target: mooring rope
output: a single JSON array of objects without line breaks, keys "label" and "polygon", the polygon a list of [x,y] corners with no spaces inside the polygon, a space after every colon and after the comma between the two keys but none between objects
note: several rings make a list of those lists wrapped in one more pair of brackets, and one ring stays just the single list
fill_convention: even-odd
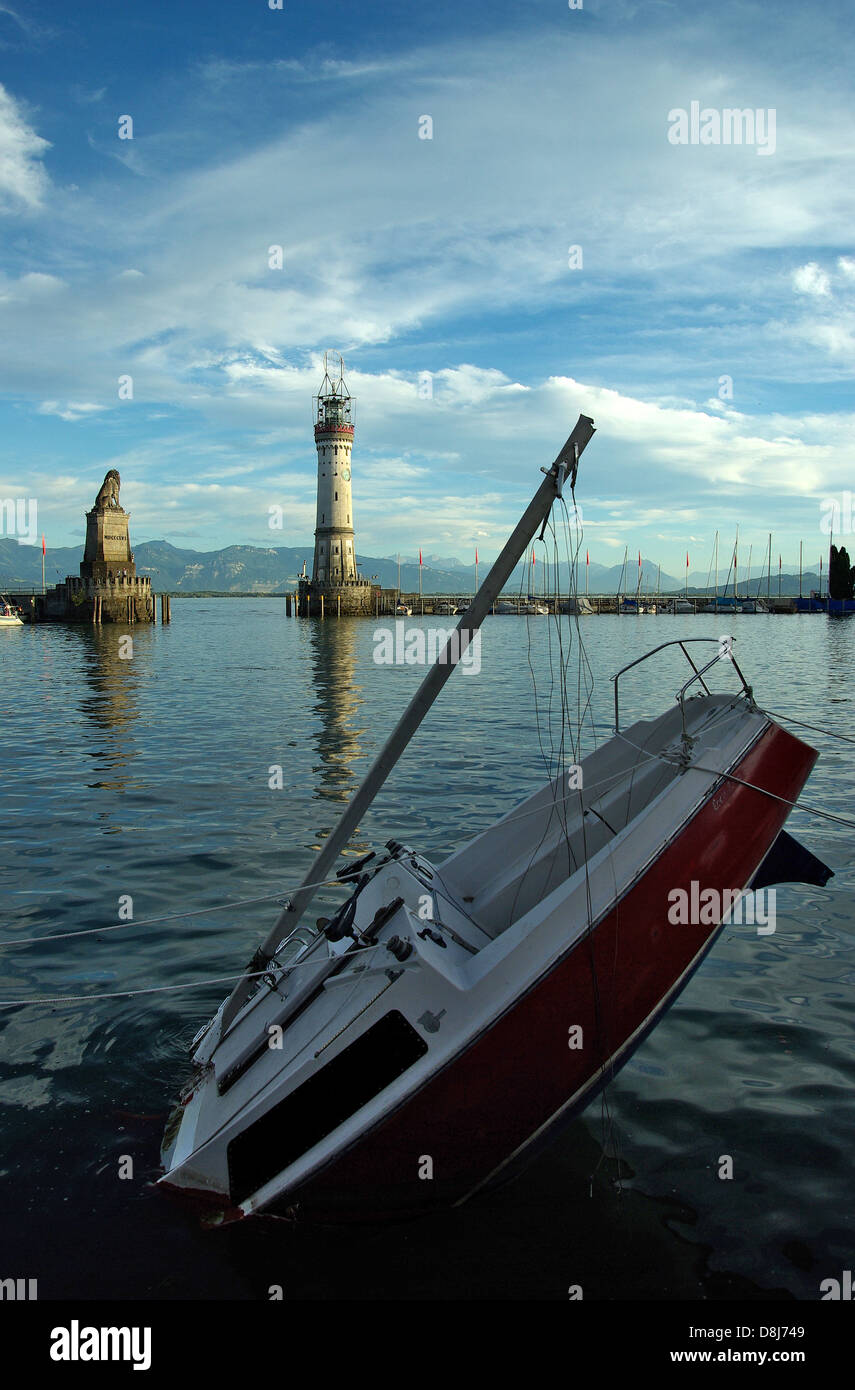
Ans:
[{"label": "mooring rope", "polygon": [[[126,921],[106,926],[35,937],[0,941],[0,950],[7,947],[70,939],[83,936],[104,934],[132,927],[149,926],[227,910],[265,902],[275,901],[297,890],[280,889],[276,893],[245,900],[235,900],[219,905],[195,908],[179,914],[172,914],[156,918],[136,920],[132,918]],[[310,887],[335,886],[344,886],[340,879],[331,879],[304,886]]]},{"label": "mooring rope", "polygon": [[764,708],[762,712],[767,714],[774,719],[783,719],[788,722],[810,730],[816,732],[844,741],[855,743],[855,738],[847,736],[835,731],[823,728],[819,726],[801,721],[787,715],[773,711]]},{"label": "mooring rope", "polygon": [[[266,970],[257,972],[243,972],[238,975],[224,976],[178,984],[110,992],[75,995],[43,996],[12,1000],[0,1001],[0,1009],[33,1004],[61,1004],[81,1002],[99,1003],[103,1000],[186,990],[221,983],[232,983],[245,978],[254,979],[263,978],[272,973],[269,966]],[[342,959],[373,952],[379,949],[379,942],[365,947],[357,947],[342,954]],[[284,974],[307,965],[319,966],[319,960],[305,960],[279,966]]]}]

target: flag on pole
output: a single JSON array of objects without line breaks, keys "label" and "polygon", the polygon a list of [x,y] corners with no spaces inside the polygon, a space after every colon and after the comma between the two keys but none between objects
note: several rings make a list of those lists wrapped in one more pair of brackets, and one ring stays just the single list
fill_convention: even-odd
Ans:
[{"label": "flag on pole", "polygon": [[43,532],[42,541],[42,549],[43,557],[46,553],[45,538],[44,534]]},{"label": "flag on pole", "polygon": [[586,549],[586,566],[590,565],[589,564],[589,553]]},{"label": "flag on pole", "polygon": [[640,570],[642,566],[642,560],[641,555],[639,550],[638,559],[638,564]]},{"label": "flag on pole", "polygon": [[478,559],[478,551],[476,546],[475,553],[475,561],[476,567],[479,562]]},{"label": "flag on pole", "polygon": [[421,568],[422,564],[422,553],[420,548],[419,550],[419,565]]}]

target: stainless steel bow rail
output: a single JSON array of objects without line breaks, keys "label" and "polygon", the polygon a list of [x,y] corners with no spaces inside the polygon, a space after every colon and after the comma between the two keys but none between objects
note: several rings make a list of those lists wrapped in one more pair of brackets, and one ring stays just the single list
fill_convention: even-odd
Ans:
[{"label": "stainless steel bow rail", "polygon": [[[753,704],[753,693],[734,657],[730,644],[725,651],[721,651],[722,638],[702,637],[691,638],[675,639],[659,645],[628,664],[613,676],[614,688],[615,732],[619,734],[619,694],[618,683],[621,676],[631,669],[668,647],[679,646],[693,670],[693,674],[677,693],[676,698],[680,705],[683,716],[683,725],[685,731],[685,716],[684,699],[686,691],[698,679],[707,694],[711,693],[702,676],[720,661],[730,661],[737,673],[742,685],[742,689],[749,701]],[[699,669],[684,645],[690,642],[714,643],[719,649],[712,660]]]}]

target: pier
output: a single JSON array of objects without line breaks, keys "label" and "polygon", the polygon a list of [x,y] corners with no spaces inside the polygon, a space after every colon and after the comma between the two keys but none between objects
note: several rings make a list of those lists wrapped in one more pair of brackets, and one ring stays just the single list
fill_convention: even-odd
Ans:
[{"label": "pier", "polygon": [[[660,615],[684,617],[713,613],[723,615],[744,612],[786,614],[801,612],[855,612],[855,602],[830,600],[826,597],[748,596],[723,598],[710,593],[688,595],[671,593],[649,598],[611,594],[522,596],[517,593],[499,595],[490,612],[497,616],[532,616],[531,608],[545,609],[548,614],[574,614],[578,604],[579,616],[614,615],[625,617]],[[375,588],[372,595],[371,609],[361,615],[375,617],[433,616],[447,618],[464,614],[472,601],[471,593],[422,594]],[[332,618],[343,616],[340,601],[316,599],[309,606],[303,593],[286,596],[286,616]]]}]

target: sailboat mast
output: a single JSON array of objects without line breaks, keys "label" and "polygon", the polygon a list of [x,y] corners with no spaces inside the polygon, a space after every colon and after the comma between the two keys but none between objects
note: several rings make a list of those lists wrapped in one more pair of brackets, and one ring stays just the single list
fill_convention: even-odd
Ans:
[{"label": "sailboat mast", "polygon": [[714,609],[717,613],[718,583],[718,540],[719,534],[717,529],[715,536],[715,548],[714,571],[715,575],[714,582]]},{"label": "sailboat mast", "polygon": [[767,573],[767,600],[770,600],[770,585],[771,563],[772,541],[772,533],[769,533],[768,540]]},{"label": "sailboat mast", "polygon": [[256,985],[253,976],[266,969],[279,942],[295,929],[316,892],[319,883],[327,879],[340,854],[426,716],[513,571],[540,528],[544,528],[556,498],[561,496],[567,479],[574,488],[579,458],[595,432],[592,418],[582,415],[551,467],[542,469],[546,476],[516,526],[472,602],[424,680],[307,873],[303,883],[290,898],[223,1008],[219,1037],[222,1037]]},{"label": "sailboat mast", "polygon": [[802,598],[802,589],[803,583],[802,579],[803,565],[803,543],[800,539],[799,579],[799,597]]}]

